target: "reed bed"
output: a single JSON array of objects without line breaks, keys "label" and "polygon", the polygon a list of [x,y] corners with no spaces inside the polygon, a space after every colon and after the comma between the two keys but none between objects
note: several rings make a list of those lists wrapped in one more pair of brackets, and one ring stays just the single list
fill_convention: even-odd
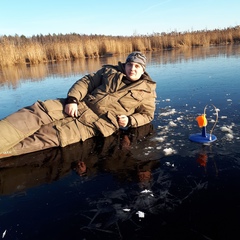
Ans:
[{"label": "reed bed", "polygon": [[0,36],[0,67],[16,65],[17,64],[36,64],[49,62],[87,58],[96,58],[111,55],[128,53],[132,51],[151,51],[168,49],[189,48],[203,46],[218,45],[240,43],[240,26],[236,26],[236,27],[219,30],[208,31],[210,30],[187,32],[155,33],[150,35],[141,35],[128,37],[120,36],[88,35],[70,34],[36,35],[29,37],[14,35],[16,36]]},{"label": "reed bed", "polygon": [[[14,88],[21,84],[18,79],[29,81],[40,81],[45,78],[49,76],[55,77],[57,72],[57,76],[68,77],[74,75],[76,79],[89,73],[94,72],[101,68],[102,64],[101,58],[97,57],[95,58],[91,58],[85,59],[83,58],[72,61],[55,61],[48,64],[41,63],[33,65],[29,68],[27,64],[19,65],[7,66],[1,69],[0,85],[2,84],[7,85]],[[158,58],[154,58],[154,62],[162,65],[170,63],[177,63],[184,58],[184,61],[193,61],[197,59],[204,59],[208,56],[219,56],[219,48],[207,48],[199,47],[197,48],[176,48],[171,51],[164,51],[162,50],[158,51]],[[104,58],[104,64],[111,64],[115,63],[120,60],[124,61],[125,57],[124,53],[119,55],[115,55],[109,58]],[[232,53],[235,46],[232,44],[230,45],[225,45],[225,53],[226,57],[231,53]],[[152,55],[153,51],[149,51],[145,54],[151,63]]]}]

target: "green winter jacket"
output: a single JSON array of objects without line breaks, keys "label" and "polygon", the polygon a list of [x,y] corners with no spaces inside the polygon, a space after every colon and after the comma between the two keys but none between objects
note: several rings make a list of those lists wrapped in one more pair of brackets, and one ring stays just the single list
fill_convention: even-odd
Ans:
[{"label": "green winter jacket", "polygon": [[[124,65],[119,62],[118,66],[107,65],[94,74],[87,75],[75,83],[69,91],[67,96],[75,97],[80,103],[84,101],[95,117],[98,116],[94,123],[97,128],[105,137],[110,135],[119,128],[117,121],[117,115],[126,115],[130,117],[131,127],[138,127],[149,123],[154,118],[156,91],[155,93],[156,83],[151,79],[149,75],[145,72],[140,80],[129,83],[123,79],[127,78],[124,73]],[[90,122],[89,118],[85,118],[80,116],[79,120],[86,124]]]}]

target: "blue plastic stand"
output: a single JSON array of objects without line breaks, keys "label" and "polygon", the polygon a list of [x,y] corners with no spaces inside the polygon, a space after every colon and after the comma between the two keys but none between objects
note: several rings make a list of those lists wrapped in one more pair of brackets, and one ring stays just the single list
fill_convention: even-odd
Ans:
[{"label": "blue plastic stand", "polygon": [[218,139],[217,138],[215,135],[206,133],[206,127],[202,127],[202,133],[191,134],[189,137],[189,141],[190,140],[194,142],[203,143],[209,143],[213,142]]}]

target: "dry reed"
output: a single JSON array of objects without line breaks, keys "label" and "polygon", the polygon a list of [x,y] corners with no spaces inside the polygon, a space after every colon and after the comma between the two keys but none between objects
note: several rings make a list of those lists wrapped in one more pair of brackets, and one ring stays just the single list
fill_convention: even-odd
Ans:
[{"label": "dry reed", "polygon": [[[19,83],[19,79],[24,80],[40,81],[48,76],[55,76],[56,74],[61,76],[66,77],[73,75],[80,77],[91,72],[95,72],[101,67],[103,63],[99,57],[94,58],[90,58],[86,59],[82,58],[71,61],[50,62],[49,64],[40,63],[36,65],[29,67],[25,64],[26,65],[16,65],[2,68],[1,73],[0,84],[8,85],[8,86],[13,88],[17,87]],[[176,63],[180,61],[179,56],[185,60],[183,61],[190,61],[198,59],[205,59],[208,55],[215,56],[219,56],[219,48],[205,48],[201,47],[195,48],[180,48],[176,48],[171,51],[163,51],[165,50],[158,51],[158,57],[153,59],[155,63],[161,64]],[[112,64],[125,59],[125,54],[120,54],[104,59],[104,64]],[[226,56],[233,52],[234,45],[226,45],[224,49]],[[150,62],[151,62],[153,52],[150,51],[145,54]]]},{"label": "dry reed", "polygon": [[187,32],[155,33],[151,35],[143,35],[127,37],[121,36],[87,35],[72,34],[60,35],[38,35],[27,38],[24,36],[0,36],[0,67],[7,66],[11,66],[17,64],[37,64],[47,62],[87,58],[93,58],[105,56],[111,54],[111,55],[124,53],[128,53],[132,51],[150,51],[167,49],[188,48],[199,46],[208,46],[212,45],[240,43],[240,26],[236,26],[236,27],[219,30]]}]

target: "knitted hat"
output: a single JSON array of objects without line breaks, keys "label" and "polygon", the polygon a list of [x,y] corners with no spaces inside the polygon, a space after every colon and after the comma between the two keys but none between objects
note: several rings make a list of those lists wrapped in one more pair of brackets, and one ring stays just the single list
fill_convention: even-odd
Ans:
[{"label": "knitted hat", "polygon": [[126,59],[126,63],[129,62],[133,62],[141,64],[144,69],[145,69],[146,65],[146,59],[147,61],[145,54],[144,56],[141,52],[135,51],[136,52],[132,52],[131,55],[130,53]]}]

